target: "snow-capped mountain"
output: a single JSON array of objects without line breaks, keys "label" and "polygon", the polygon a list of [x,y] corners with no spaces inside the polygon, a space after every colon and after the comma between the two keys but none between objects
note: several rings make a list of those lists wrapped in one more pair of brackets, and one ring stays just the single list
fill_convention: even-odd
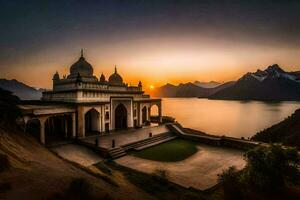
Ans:
[{"label": "snow-capped mountain", "polygon": [[264,70],[258,70],[253,73],[248,72],[243,76],[232,86],[218,92],[210,97],[214,99],[241,99],[246,100],[250,99],[259,100],[300,100],[300,72],[287,72],[282,69],[279,65],[276,64],[269,66]]},{"label": "snow-capped mountain", "polygon": [[263,71],[258,69],[256,72],[252,73],[248,73],[245,75],[247,79],[247,76],[251,76],[253,77],[257,80],[262,82],[263,81],[267,78],[284,78],[289,79],[295,81],[299,81],[296,79],[300,77],[299,71],[298,73],[292,72],[286,72],[282,69],[276,64],[275,64],[268,67]]}]

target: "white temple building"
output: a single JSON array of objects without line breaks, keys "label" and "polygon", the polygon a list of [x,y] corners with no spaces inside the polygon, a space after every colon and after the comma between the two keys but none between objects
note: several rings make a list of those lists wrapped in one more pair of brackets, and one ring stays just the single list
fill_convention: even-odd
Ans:
[{"label": "white temple building", "polygon": [[149,95],[144,94],[141,80],[136,86],[132,86],[125,83],[115,67],[114,72],[107,80],[102,73],[97,79],[93,72],[93,66],[87,62],[83,55],[83,51],[81,51],[81,56],[70,68],[70,74],[61,78],[57,71],[53,77],[53,90],[43,92],[42,99],[37,106],[29,105],[23,105],[24,114],[25,124],[30,120],[34,119],[38,119],[41,125],[40,134],[40,139],[41,143],[45,143],[48,135],[57,134],[57,130],[64,132],[65,136],[73,138],[75,137],[82,138],[90,134],[107,134],[114,130],[132,128],[150,124],[150,110],[152,106],[156,105],[158,109],[158,116],[156,116],[156,121],[161,123],[161,99],[151,99]]}]

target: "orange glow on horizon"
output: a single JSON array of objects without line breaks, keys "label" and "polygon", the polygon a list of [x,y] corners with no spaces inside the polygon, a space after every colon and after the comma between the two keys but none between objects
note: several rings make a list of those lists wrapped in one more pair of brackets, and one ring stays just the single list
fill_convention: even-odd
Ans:
[{"label": "orange glow on horizon", "polygon": [[272,64],[276,63],[283,67],[285,71],[295,71],[300,69],[299,57],[300,47],[296,48],[288,48],[272,46],[265,46],[257,44],[239,43],[232,43],[215,39],[199,38],[188,38],[169,37],[165,38],[151,38],[111,43],[110,41],[100,43],[96,41],[90,42],[82,42],[85,44],[76,46],[69,44],[63,44],[58,50],[56,45],[50,46],[46,49],[16,62],[1,69],[1,78],[16,79],[31,86],[52,89],[52,76],[57,70],[61,76],[69,74],[69,68],[78,58],[80,54],[80,50],[82,46],[88,47],[84,54],[87,60],[94,68],[94,74],[98,79],[103,71],[106,79],[114,72],[114,66],[118,65],[118,72],[123,78],[124,82],[132,85],[136,85],[142,80],[144,90],[150,90],[151,85],[158,87],[167,83],[175,84],[198,81],[213,81],[224,82],[238,79],[245,73],[262,69]]}]

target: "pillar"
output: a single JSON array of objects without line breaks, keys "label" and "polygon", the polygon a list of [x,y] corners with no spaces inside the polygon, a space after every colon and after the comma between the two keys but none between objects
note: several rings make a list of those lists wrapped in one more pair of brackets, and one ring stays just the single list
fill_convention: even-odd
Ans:
[{"label": "pillar", "polygon": [[44,118],[39,118],[40,124],[40,143],[44,145],[45,145],[45,123],[47,119],[46,117],[42,117]]},{"label": "pillar", "polygon": [[79,108],[78,106],[78,125],[77,136],[83,138],[85,137],[85,118],[84,107],[80,106]]},{"label": "pillar", "polygon": [[162,107],[161,102],[158,107],[158,110],[159,114],[158,112],[159,116],[159,123],[162,123]]},{"label": "pillar", "polygon": [[71,116],[72,118],[72,137],[75,138],[76,136],[76,114],[74,113],[73,112]]},{"label": "pillar", "polygon": [[68,137],[68,120],[66,119],[68,119],[65,115],[63,119],[64,125],[64,129],[65,137]]},{"label": "pillar", "polygon": [[101,132],[105,132],[105,117],[106,113],[105,109],[105,105],[102,105],[101,108],[101,116],[100,114],[101,122],[102,126],[100,127],[102,128],[101,131]]}]

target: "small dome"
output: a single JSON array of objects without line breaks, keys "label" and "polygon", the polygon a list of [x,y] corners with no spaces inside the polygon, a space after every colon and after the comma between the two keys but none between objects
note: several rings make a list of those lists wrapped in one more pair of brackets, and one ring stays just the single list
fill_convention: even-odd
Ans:
[{"label": "small dome", "polygon": [[105,78],[104,74],[102,73],[100,77],[100,82],[105,82],[106,81]]},{"label": "small dome", "polygon": [[87,62],[83,56],[83,51],[81,51],[81,56],[78,61],[73,64],[70,68],[70,75],[71,77],[75,77],[79,74],[78,73],[83,77],[89,77],[93,76],[93,68],[91,64]]},{"label": "small dome", "polygon": [[123,80],[121,76],[117,73],[117,69],[115,66],[115,70],[114,74],[112,74],[109,78],[109,83],[115,85],[121,85],[123,84]]},{"label": "small dome", "polygon": [[60,78],[58,72],[56,72],[53,76],[53,80],[59,80]]}]

